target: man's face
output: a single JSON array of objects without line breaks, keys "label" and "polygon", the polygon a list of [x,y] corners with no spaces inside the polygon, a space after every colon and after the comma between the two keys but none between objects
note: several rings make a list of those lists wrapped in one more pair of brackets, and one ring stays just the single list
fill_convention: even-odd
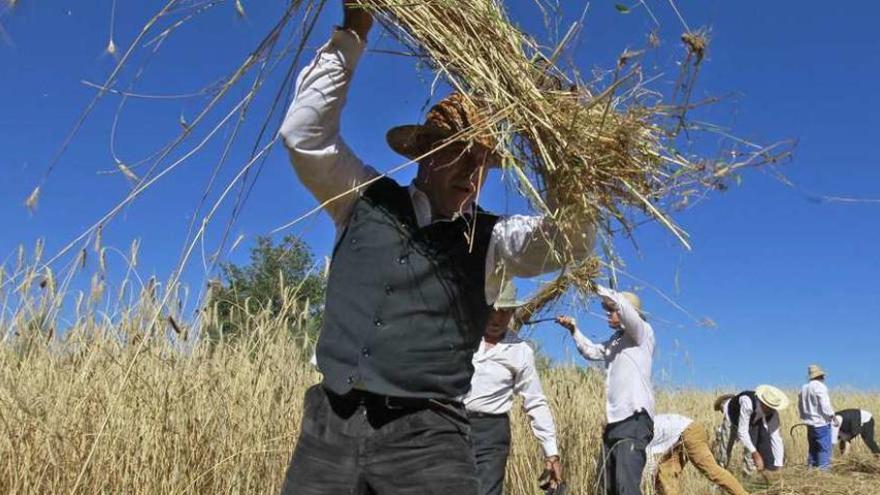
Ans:
[{"label": "man's face", "polygon": [[490,340],[496,340],[501,338],[507,330],[510,322],[514,313],[514,309],[493,309],[489,315],[485,331],[485,336]]},{"label": "man's face", "polygon": [[620,317],[618,311],[606,311],[608,324],[609,327],[615,330],[621,329],[621,324]]},{"label": "man's face", "polygon": [[488,171],[490,154],[486,149],[480,146],[468,146],[464,143],[453,143],[435,152],[420,162],[417,181],[419,187],[427,196],[435,213],[444,217],[450,217],[459,212],[465,211],[475,199]]}]

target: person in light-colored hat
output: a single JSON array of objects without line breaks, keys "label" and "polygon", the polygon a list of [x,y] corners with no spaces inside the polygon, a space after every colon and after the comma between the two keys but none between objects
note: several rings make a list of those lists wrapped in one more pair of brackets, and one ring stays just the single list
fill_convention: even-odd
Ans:
[{"label": "person in light-colored hat", "polygon": [[787,409],[790,404],[788,397],[779,389],[770,385],[760,385],[753,391],[745,391],[721,401],[720,408],[724,415],[722,426],[717,430],[716,455],[720,464],[726,468],[729,464],[734,444],[738,441],[742,444],[744,471],[750,473],[757,471],[780,469],[784,464],[784,447],[781,431],[779,412]]},{"label": "person in light-colored hat", "polygon": [[[404,186],[361,161],[340,135],[342,111],[374,18],[355,2],[342,2],[343,23],[296,77],[295,94],[279,132],[297,176],[333,221],[337,232],[332,261],[328,272],[324,312],[315,355],[323,381],[306,392],[300,431],[283,484],[282,493],[338,494],[449,493],[476,495],[478,484],[462,397],[470,389],[473,354],[478,348],[502,284],[495,267],[503,264],[509,276],[534,277],[560,268],[552,240],[560,235],[555,220],[544,216],[495,216],[478,207],[476,200],[489,172],[500,160],[489,110],[475,97],[453,94],[433,107],[422,124],[396,127],[387,133],[388,145],[418,166],[413,182]],[[587,219],[577,232],[566,232],[568,237],[581,240],[570,252],[576,259],[591,255],[596,230]]]},{"label": "person in light-colored hat", "polygon": [[603,462],[600,466],[599,483],[607,495],[627,495],[641,493],[640,486],[642,474],[647,460],[646,448],[653,438],[653,419],[655,403],[652,386],[652,364],[655,345],[654,333],[643,312],[640,299],[634,293],[617,291],[599,286],[597,291],[608,319],[608,326],[616,332],[604,343],[594,343],[579,330],[574,319],[566,316],[557,317],[557,323],[570,332],[580,354],[587,360],[604,362],[606,369],[606,424],[603,434]]},{"label": "person in light-colored hat", "polygon": [[808,382],[803,385],[798,397],[798,410],[800,419],[807,427],[807,435],[809,450],[807,462],[809,466],[826,470],[830,468],[832,456],[832,429],[835,415],[828,389],[825,383],[825,372],[818,364],[810,364],[808,368]]},{"label": "person in light-colored hat", "polygon": [[521,396],[523,410],[530,419],[532,432],[540,443],[545,462],[545,470],[549,477],[545,487],[552,492],[562,484],[562,470],[556,438],[556,430],[551,410],[542,388],[535,361],[534,351],[528,343],[509,330],[516,309],[524,303],[516,298],[516,289],[513,283],[505,282],[493,306],[481,344],[473,357],[474,372],[470,390],[463,400],[471,426],[471,434],[481,495],[502,495],[506,465],[510,448],[510,422],[508,413],[513,405],[514,394]]}]

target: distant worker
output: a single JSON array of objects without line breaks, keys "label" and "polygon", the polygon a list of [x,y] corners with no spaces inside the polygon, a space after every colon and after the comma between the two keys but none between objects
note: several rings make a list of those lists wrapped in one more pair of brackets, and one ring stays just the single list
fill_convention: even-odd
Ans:
[{"label": "distant worker", "polygon": [[512,407],[514,393],[522,397],[524,410],[531,420],[532,432],[541,444],[545,461],[545,471],[550,475],[545,487],[552,493],[562,482],[562,469],[557,445],[554,421],[540,382],[535,363],[534,351],[527,343],[508,330],[515,309],[522,304],[516,301],[515,286],[508,282],[503,287],[489,315],[484,336],[472,360],[474,368],[470,392],[463,398],[471,429],[480,495],[502,495],[506,465],[510,448],[510,424],[508,413]]},{"label": "distant worker", "polygon": [[602,307],[608,313],[608,326],[616,331],[607,342],[598,344],[591,341],[580,332],[574,319],[564,316],[557,318],[557,323],[570,332],[581,355],[588,360],[603,361],[606,367],[606,410],[607,422],[603,435],[603,461],[600,467],[599,482],[606,495],[635,495],[641,493],[640,487],[641,477],[646,461],[646,449],[653,436],[654,398],[651,379],[653,354],[655,346],[654,332],[642,313],[640,300],[637,295],[627,292],[617,292],[600,286],[597,292],[602,300]]},{"label": "distant worker", "polygon": [[778,388],[768,385],[760,385],[753,391],[745,391],[735,395],[721,396],[715,403],[715,409],[724,413],[724,419],[718,435],[718,462],[723,466],[728,467],[733,447],[737,440],[742,444],[744,469],[747,473],[766,470],[775,471],[784,466],[784,446],[780,428],[779,412],[785,410],[790,404],[788,397]]},{"label": "distant worker", "polygon": [[809,450],[807,462],[809,466],[826,470],[830,468],[832,455],[832,424],[834,420],[834,411],[825,381],[825,372],[817,365],[813,364],[808,367],[808,382],[802,388],[798,398],[798,410],[801,421],[807,426],[807,435]]},{"label": "distant worker", "polygon": [[840,451],[842,455],[846,455],[850,448],[850,442],[860,436],[870,451],[876,455],[880,455],[880,450],[874,438],[875,432],[875,422],[873,416],[869,411],[857,409],[847,409],[836,412],[834,429],[836,440],[840,445]]},{"label": "distant worker", "polygon": [[706,426],[701,422],[676,414],[661,414],[654,417],[654,437],[648,448],[648,454],[657,467],[653,480],[656,493],[660,495],[678,495],[680,491],[679,478],[689,461],[709,480],[729,495],[747,495],[749,494],[731,473],[717,464],[710,447]]}]

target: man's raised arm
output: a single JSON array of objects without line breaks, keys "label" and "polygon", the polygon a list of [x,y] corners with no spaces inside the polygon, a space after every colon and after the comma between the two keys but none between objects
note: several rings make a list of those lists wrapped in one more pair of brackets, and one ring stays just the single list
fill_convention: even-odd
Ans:
[{"label": "man's raised arm", "polygon": [[344,194],[376,175],[375,171],[365,166],[353,153],[339,135],[340,119],[354,70],[363,51],[372,20],[369,14],[363,10],[345,6],[345,20],[342,27],[334,32],[329,42],[322,47],[313,61],[303,69],[297,80],[295,96],[282,124],[280,134],[289,153],[292,164],[300,180],[321,203],[332,201],[324,207],[337,226],[346,224],[356,197],[356,193]]}]

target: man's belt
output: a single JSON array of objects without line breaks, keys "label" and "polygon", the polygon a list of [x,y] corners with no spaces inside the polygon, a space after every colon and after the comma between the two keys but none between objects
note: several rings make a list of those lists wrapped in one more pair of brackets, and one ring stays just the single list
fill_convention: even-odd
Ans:
[{"label": "man's belt", "polygon": [[468,417],[471,418],[483,419],[486,418],[507,418],[508,414],[506,413],[488,413],[472,411],[466,411]]},{"label": "man's belt", "polygon": [[334,394],[328,390],[327,393],[333,395],[336,400],[343,401],[352,404],[358,404],[370,409],[385,409],[391,411],[414,411],[432,408],[454,408],[461,407],[461,403],[450,400],[421,398],[399,397],[394,397],[357,389],[352,389],[351,391],[343,395]]}]

